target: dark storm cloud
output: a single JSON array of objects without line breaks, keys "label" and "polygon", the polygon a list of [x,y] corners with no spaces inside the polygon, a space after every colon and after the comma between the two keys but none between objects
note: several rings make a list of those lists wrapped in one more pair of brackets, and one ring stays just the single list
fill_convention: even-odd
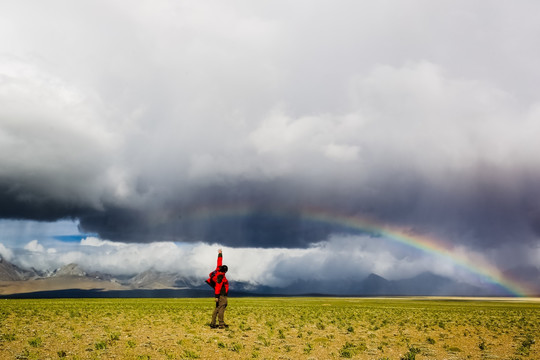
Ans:
[{"label": "dark storm cloud", "polygon": [[11,186],[0,185],[0,218],[15,219],[32,219],[42,221],[53,221],[64,218],[74,218],[82,213],[81,209],[76,205],[63,202],[53,199],[44,199],[38,198],[33,192],[26,190],[23,194],[11,188]]},{"label": "dark storm cloud", "polygon": [[[308,205],[306,196],[314,196],[310,193],[302,194],[302,190],[295,185],[276,181],[255,182],[249,181],[240,181],[224,185],[216,185],[193,189],[191,194],[183,199],[172,199],[159,204],[152,204],[152,209],[107,208],[103,211],[90,213],[80,217],[81,230],[98,233],[104,238],[129,242],[147,242],[168,240],[215,243],[238,247],[279,247],[283,248],[306,247],[312,243],[324,240],[332,233],[339,230],[339,225],[319,224],[302,217],[302,207]],[[242,209],[238,214],[236,209]]]},{"label": "dark storm cloud", "polygon": [[[534,244],[538,233],[538,196],[533,185],[513,187],[508,184],[524,183],[523,179],[519,179],[483,169],[483,173],[469,178],[452,177],[452,182],[431,183],[420,177],[375,176],[372,181],[356,187],[334,182],[340,192],[325,184],[310,185],[307,189],[288,182],[240,182],[194,190],[190,197],[182,202],[167,201],[147,209],[109,208],[80,217],[82,230],[99,233],[104,238],[129,242],[145,242],[169,240],[196,241],[224,244],[237,247],[305,247],[324,240],[332,234],[359,232],[336,223],[315,223],[304,213],[311,208],[319,208],[330,214],[370,216],[382,223],[404,226],[420,233],[431,233],[443,239],[452,239],[456,244],[462,242],[474,247],[489,249],[507,243]],[[241,206],[245,203],[251,212],[235,214],[235,205]],[[205,217],[196,216],[202,208],[209,213]]]},{"label": "dark storm cloud", "polygon": [[538,177],[538,171],[532,170],[527,174],[517,174],[507,169],[497,169],[479,164],[476,169],[463,173],[448,173],[448,179],[440,182],[433,182],[421,177],[411,178],[406,181],[396,179],[385,181],[378,190],[379,198],[371,197],[364,204],[372,202],[371,206],[376,218],[384,219],[390,223],[402,224],[420,232],[428,232],[438,236],[442,239],[451,239],[456,243],[463,243],[482,249],[496,248],[502,244],[510,243],[533,244],[537,242],[538,204],[539,196],[538,189],[533,180]]},{"label": "dark storm cloud", "polygon": [[284,216],[275,216],[259,210],[254,210],[248,214],[237,217],[185,220],[180,217],[176,220],[172,219],[166,223],[157,225],[148,220],[147,214],[121,209],[123,210],[107,210],[103,215],[97,214],[80,217],[80,228],[86,232],[97,232],[101,237],[126,242],[179,241],[217,243],[237,247],[275,247],[286,248],[305,247],[315,241],[322,241],[331,233],[331,229],[322,228],[304,223],[299,212]]},{"label": "dark storm cloud", "polygon": [[[343,215],[368,215],[382,222],[431,233],[459,245],[495,249],[510,241],[526,247],[539,241],[538,145],[540,107],[535,84],[540,77],[536,64],[539,26],[534,15],[539,5],[531,1],[514,7],[502,2],[456,2],[444,5],[421,1],[373,4],[350,2],[340,6],[332,3],[291,5],[287,3],[262,4],[182,3],[162,1],[158,7],[143,1],[124,6],[107,2],[83,2],[84,6],[34,3],[31,12],[18,2],[7,2],[0,7],[0,217],[43,220],[78,218],[82,229],[111,240],[141,242],[169,240],[214,242],[245,247],[306,247],[348,230],[334,224],[312,223],[301,214],[314,206]],[[195,209],[229,206],[243,203],[253,211],[234,218],[192,218]]]}]

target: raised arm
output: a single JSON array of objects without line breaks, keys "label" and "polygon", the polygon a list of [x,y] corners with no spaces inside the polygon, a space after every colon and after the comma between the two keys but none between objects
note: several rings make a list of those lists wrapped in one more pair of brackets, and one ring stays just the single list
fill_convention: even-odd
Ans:
[{"label": "raised arm", "polygon": [[222,267],[223,259],[222,251],[220,248],[218,251],[217,264],[217,268],[218,270],[221,265]]}]

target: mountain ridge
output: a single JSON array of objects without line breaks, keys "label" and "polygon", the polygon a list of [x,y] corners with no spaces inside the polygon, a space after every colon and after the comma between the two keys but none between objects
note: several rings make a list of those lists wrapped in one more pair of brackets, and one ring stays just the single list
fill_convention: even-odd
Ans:
[{"label": "mountain ridge", "polygon": [[0,281],[21,281],[29,279],[39,275],[35,271],[23,269],[10,262],[6,260],[0,255]]},{"label": "mountain ridge", "polygon": [[[132,296],[127,292],[140,292],[146,296],[158,290],[156,297],[165,294],[193,294],[199,296],[201,291],[206,294],[212,291],[202,279],[184,276],[178,273],[158,271],[152,268],[131,276],[120,277],[109,274],[87,271],[75,263],[71,263],[47,273],[23,269],[0,257],[0,296],[8,296],[27,293],[45,293],[52,291],[82,290],[79,294],[96,296],[97,292],[83,292],[88,290],[109,292],[113,291],[121,298],[123,290],[126,297]],[[312,279],[298,279],[285,287],[274,287],[248,282],[230,281],[231,293],[238,293],[265,296],[300,296],[311,294],[334,296],[504,296],[505,294],[489,289],[485,289],[428,272],[424,272],[413,277],[399,280],[389,280],[379,275],[372,273],[362,278],[350,278],[343,281]]]}]

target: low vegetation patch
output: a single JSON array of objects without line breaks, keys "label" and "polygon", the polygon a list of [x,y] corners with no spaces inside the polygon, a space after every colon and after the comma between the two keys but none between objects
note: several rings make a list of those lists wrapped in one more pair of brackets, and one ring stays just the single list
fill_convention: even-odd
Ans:
[{"label": "low vegetation patch", "polygon": [[2,300],[2,327],[0,331],[0,359],[103,359],[107,358],[128,359],[403,359],[441,359],[445,358],[474,359],[533,359],[539,352],[537,337],[540,332],[540,302],[526,301],[424,299],[302,298],[230,298],[225,318],[231,327],[224,329],[210,329],[209,323],[213,309],[213,298],[206,299],[73,299],[51,300]]}]

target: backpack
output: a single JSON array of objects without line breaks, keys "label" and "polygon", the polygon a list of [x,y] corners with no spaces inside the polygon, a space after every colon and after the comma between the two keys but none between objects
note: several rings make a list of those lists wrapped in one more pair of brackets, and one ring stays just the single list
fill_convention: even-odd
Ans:
[{"label": "backpack", "polygon": [[205,281],[207,284],[213,288],[215,288],[216,284],[215,280],[214,279],[218,271],[219,270],[214,270],[209,274],[209,278]]}]

